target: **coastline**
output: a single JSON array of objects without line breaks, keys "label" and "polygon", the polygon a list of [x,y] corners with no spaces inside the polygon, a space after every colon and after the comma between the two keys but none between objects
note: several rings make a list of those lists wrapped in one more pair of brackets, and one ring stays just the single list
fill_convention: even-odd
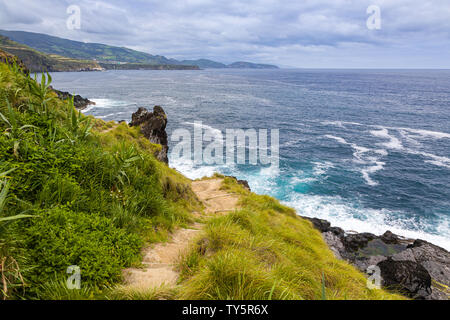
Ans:
[{"label": "coastline", "polygon": [[[328,221],[316,218],[301,216],[301,212],[297,212],[298,216],[311,222],[314,227],[320,232],[325,242],[337,258],[348,262],[365,274],[370,267],[379,267],[384,282],[383,287],[401,286],[400,290],[406,295],[415,299],[440,300],[447,300],[449,296],[448,288],[450,284],[450,255],[447,250],[429,242],[419,239],[412,239],[397,235],[387,230],[381,235],[365,232],[358,232],[350,231],[334,226]],[[159,131],[165,131],[166,119],[155,121],[163,124],[146,128],[148,123],[152,123],[153,114],[159,119],[158,112],[165,112],[156,108],[153,113],[149,113],[144,108],[140,108],[133,116],[132,125],[137,125],[144,129],[146,137],[152,141],[152,133],[157,126]],[[167,158],[168,146],[167,135],[163,135],[162,140],[159,135],[157,139],[159,144],[163,145],[164,154],[161,158],[167,163],[169,159]],[[248,182],[231,177],[246,188],[250,190]]]}]

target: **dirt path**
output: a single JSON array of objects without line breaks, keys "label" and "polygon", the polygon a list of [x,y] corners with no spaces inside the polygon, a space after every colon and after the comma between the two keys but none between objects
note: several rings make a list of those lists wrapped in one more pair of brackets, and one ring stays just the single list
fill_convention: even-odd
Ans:
[{"label": "dirt path", "polygon": [[220,189],[222,183],[222,179],[208,179],[210,180],[196,181],[192,182],[192,189],[196,194],[199,199],[203,202],[206,208],[205,213],[210,214],[222,213],[226,212],[233,211],[237,208],[237,204],[239,199],[237,195],[228,193]]},{"label": "dirt path", "polygon": [[[188,249],[191,240],[196,237],[203,227],[202,223],[195,223],[187,229],[179,229],[172,234],[170,240],[166,243],[159,243],[144,249],[143,256],[143,263],[144,268],[128,268],[123,271],[125,282],[125,287],[140,289],[146,289],[158,287],[165,285],[172,286],[177,284],[178,273],[173,269],[180,255]],[[192,188],[196,195],[205,204],[205,214],[212,215],[232,211],[237,208],[238,196],[234,194],[230,194],[220,190],[222,179],[208,179],[210,180],[196,181],[192,182]]]}]

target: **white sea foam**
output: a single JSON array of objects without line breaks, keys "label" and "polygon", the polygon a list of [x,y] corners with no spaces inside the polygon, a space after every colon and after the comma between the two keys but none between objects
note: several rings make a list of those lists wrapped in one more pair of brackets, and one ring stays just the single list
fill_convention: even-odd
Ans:
[{"label": "white sea foam", "polygon": [[381,127],[380,130],[371,130],[370,132],[373,136],[389,140],[388,142],[380,143],[378,144],[385,147],[389,149],[401,149],[404,147],[403,146],[399,139],[395,137],[392,135],[390,135],[388,129],[384,127]]},{"label": "white sea foam", "polygon": [[[335,140],[342,144],[348,145],[354,150],[353,155],[353,162],[357,164],[364,165],[364,167],[360,168],[360,172],[367,185],[372,186],[377,186],[378,182],[374,181],[370,176],[370,174],[376,173],[384,168],[385,162],[380,161],[380,158],[388,155],[387,150],[383,149],[372,149],[348,142],[343,138],[331,135],[325,135],[325,137]],[[382,135],[385,136],[385,134]]]},{"label": "white sea foam", "polygon": [[314,167],[313,171],[314,175],[319,176],[325,174],[328,170],[329,169],[334,167],[334,164],[328,161],[324,162],[313,162],[314,166]]},{"label": "white sea foam", "polygon": [[399,131],[403,130],[420,136],[424,138],[445,139],[450,139],[450,133],[444,132],[435,131],[420,129],[411,128],[403,127],[399,127],[383,126],[377,125],[363,124],[355,122],[337,121],[322,121],[321,124],[328,125],[332,125],[343,128],[346,128],[345,125],[350,125],[361,126],[371,128],[378,128]]},{"label": "white sea foam", "polygon": [[111,114],[101,115],[96,116],[97,118],[104,119],[109,117],[114,116],[117,114],[115,113],[109,113]]},{"label": "white sea foam", "polygon": [[440,132],[431,131],[427,130],[418,129],[404,128],[398,128],[398,129],[407,131],[412,133],[417,134],[423,137],[438,139],[450,139],[450,133]]},{"label": "white sea foam", "polygon": [[[128,103],[124,101],[120,101],[116,100],[99,98],[95,98],[90,100],[96,103],[94,105],[90,105],[86,108],[81,111],[84,113],[86,113],[94,109],[108,109],[118,107],[124,107],[128,105]],[[99,117],[98,114],[97,117]]]},{"label": "white sea foam", "polygon": [[187,161],[181,158],[171,158],[169,154],[169,162],[171,167],[177,170],[190,179],[199,179],[205,177],[211,177],[215,172],[219,172],[219,168],[216,166],[205,166],[207,165],[198,166],[194,165],[193,161]]},{"label": "white sea foam", "polygon": [[331,139],[333,139],[337,141],[342,144],[350,144],[343,138],[331,135],[325,135],[324,137]]},{"label": "white sea foam", "polygon": [[312,195],[294,194],[291,200],[283,201],[283,203],[296,209],[299,215],[324,219],[330,221],[333,226],[338,226],[347,231],[368,232],[380,235],[388,230],[405,237],[416,239],[417,238],[426,240],[450,250],[449,218],[443,216],[436,227],[434,234],[423,231],[426,227],[410,219],[392,219],[396,214],[387,210],[379,210],[371,209],[355,206],[338,197],[332,197]]},{"label": "white sea foam", "polygon": [[290,182],[292,185],[305,184],[311,183],[316,181],[319,179],[312,177],[307,177],[303,178],[297,177],[292,177],[290,180]]},{"label": "white sea foam", "polygon": [[367,184],[371,186],[375,186],[379,184],[379,183],[371,179],[369,174],[372,174],[378,171],[383,169],[385,164],[386,163],[382,162],[377,161],[374,166],[372,166],[362,169],[361,172],[363,176],[363,177],[366,181]]},{"label": "white sea foam", "polygon": [[450,168],[450,158],[435,155],[430,153],[408,149],[407,151],[408,153],[423,156],[423,157],[431,159],[432,160],[425,160],[424,162],[433,164],[434,165],[447,168]]}]

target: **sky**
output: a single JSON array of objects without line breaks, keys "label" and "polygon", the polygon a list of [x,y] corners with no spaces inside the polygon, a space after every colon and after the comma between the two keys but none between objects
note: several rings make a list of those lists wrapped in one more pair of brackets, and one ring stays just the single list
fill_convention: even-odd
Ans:
[{"label": "sky", "polygon": [[[450,0],[247,0],[162,0],[95,1],[85,0],[0,0],[0,29],[36,32],[84,42],[94,42],[127,47],[153,54],[158,54],[177,59],[189,59],[206,58],[226,63],[237,61],[247,61],[275,64],[282,67],[323,68],[450,68]],[[73,21],[73,11],[67,12],[71,4],[80,9],[80,28],[67,27],[67,20]]]}]

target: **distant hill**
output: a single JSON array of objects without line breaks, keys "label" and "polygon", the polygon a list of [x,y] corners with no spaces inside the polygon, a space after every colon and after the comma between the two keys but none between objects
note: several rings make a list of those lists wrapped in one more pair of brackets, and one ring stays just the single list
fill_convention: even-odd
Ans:
[{"label": "distant hill", "polygon": [[181,64],[186,65],[195,65],[199,67],[204,69],[207,68],[227,68],[227,65],[226,65],[222,63],[206,59],[200,59],[196,60],[185,60],[181,61]]},{"label": "distant hill", "polygon": [[[129,66],[119,66],[114,69],[132,69],[134,64],[138,64],[138,67],[145,65],[161,65],[196,66],[200,68],[241,68],[264,69],[274,69],[279,67],[273,65],[250,63],[252,62],[236,62],[229,65],[207,59],[189,60],[184,60],[180,61],[159,55],[153,55],[123,47],[119,47],[96,43],[87,43],[65,39],[44,34],[20,31],[10,31],[0,30],[0,34],[5,36],[15,41],[47,54],[54,54],[71,58],[78,59],[95,60],[101,63],[112,64],[129,63]],[[181,67],[173,69],[184,69]]]},{"label": "distant hill", "polygon": [[93,61],[73,59],[57,55],[48,55],[33,49],[25,45],[18,43],[0,35],[0,49],[1,49],[19,58],[26,66],[30,72],[37,72],[46,71],[50,72],[57,71],[97,71],[102,69],[99,64]]},{"label": "distant hill", "polygon": [[257,64],[249,62],[243,62],[239,61],[241,62],[235,62],[227,66],[229,68],[236,68],[255,69],[278,69],[278,67],[274,65],[266,64]]}]

